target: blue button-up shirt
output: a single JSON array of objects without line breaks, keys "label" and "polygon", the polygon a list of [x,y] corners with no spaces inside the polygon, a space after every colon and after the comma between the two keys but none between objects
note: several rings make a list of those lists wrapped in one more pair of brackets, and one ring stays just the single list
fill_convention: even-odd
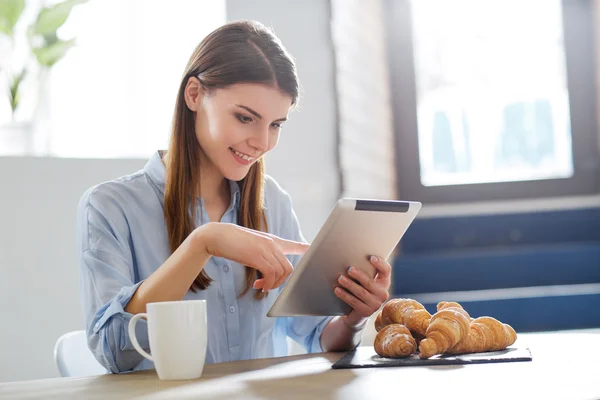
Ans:
[{"label": "blue button-up shirt", "polygon": [[[152,368],[153,364],[135,351],[128,335],[128,323],[132,315],[123,310],[140,284],[165,262],[171,254],[163,212],[166,171],[161,159],[161,152],[156,151],[142,171],[91,188],[83,195],[78,208],[78,253],[81,281],[81,291],[89,346],[99,362],[113,373]],[[189,290],[184,299],[203,299],[207,300],[208,340],[206,362],[211,363],[287,355],[287,336],[304,346],[308,352],[321,352],[320,336],[330,318],[316,317],[298,317],[270,318],[265,316],[281,289],[272,290],[262,301],[254,299],[254,289],[239,297],[245,285],[245,267],[236,262],[212,256],[203,268],[213,280],[209,288],[195,293]],[[265,177],[265,205],[269,232],[286,239],[304,241],[288,194],[271,177]],[[230,181],[231,203],[220,222],[237,223],[240,192],[237,182]],[[149,345],[146,320],[140,320],[136,327],[138,342],[148,351]],[[200,200],[197,212],[197,225],[208,222],[208,216]],[[301,256],[290,255],[289,259],[295,267]]]}]

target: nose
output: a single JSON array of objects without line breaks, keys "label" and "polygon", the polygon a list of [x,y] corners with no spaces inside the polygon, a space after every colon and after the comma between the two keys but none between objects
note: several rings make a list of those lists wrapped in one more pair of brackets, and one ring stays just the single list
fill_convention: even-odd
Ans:
[{"label": "nose", "polygon": [[257,151],[263,153],[268,150],[269,142],[269,128],[267,127],[266,129],[264,128],[257,129],[253,134],[248,140],[249,145]]}]

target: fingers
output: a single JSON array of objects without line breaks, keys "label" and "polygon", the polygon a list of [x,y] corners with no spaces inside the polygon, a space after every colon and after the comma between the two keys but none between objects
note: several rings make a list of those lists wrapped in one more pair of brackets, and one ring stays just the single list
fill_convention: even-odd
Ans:
[{"label": "fingers", "polygon": [[272,274],[273,282],[270,286],[268,282],[264,283],[262,289],[266,292],[281,285],[292,271],[292,266],[288,259],[280,252],[278,248],[275,248],[271,254],[268,257],[271,263],[272,269]]},{"label": "fingers", "polygon": [[353,279],[357,281],[365,290],[374,296],[377,300],[381,302],[386,300],[389,296],[387,291],[389,284],[382,283],[378,283],[366,274],[365,272],[358,268],[354,267],[349,267],[348,271],[348,275]]},{"label": "fingers", "polygon": [[269,238],[275,242],[280,248],[284,255],[293,254],[304,254],[308,249],[310,245],[309,243],[300,242],[286,239],[276,236],[276,235],[240,226],[239,225],[239,229],[249,233],[257,236]]},{"label": "fingers", "polygon": [[356,297],[343,289],[339,287],[334,288],[334,292],[339,298],[352,307],[352,309],[362,317],[366,317],[371,316],[372,312],[371,308],[361,301]]},{"label": "fingers", "polygon": [[[275,245],[271,247],[272,254],[266,257],[271,261],[271,263],[274,267],[275,278],[273,283],[264,279],[259,283],[262,287],[263,291],[267,292],[272,289],[280,286],[287,278],[291,273],[293,269],[292,265],[285,255],[288,254],[301,254],[305,253],[309,246],[309,244],[280,238],[274,235],[268,235]],[[267,275],[264,271],[262,275]]]},{"label": "fingers", "polygon": [[378,309],[380,304],[373,294],[363,287],[351,279],[344,275],[341,275],[338,279],[339,284],[352,294],[359,300],[363,303],[367,305],[371,309]]},{"label": "fingers", "polygon": [[290,262],[281,251],[279,247],[272,240],[269,244],[268,240],[261,252],[261,258],[263,261],[258,268],[263,273],[263,278],[259,280],[261,282],[254,285],[259,285],[262,290],[266,292],[281,285],[287,278],[292,271],[293,268]]},{"label": "fingers", "polygon": [[[368,317],[379,309],[384,302],[389,298],[389,294],[387,290],[389,286],[389,277],[382,280],[374,280],[361,270],[355,267],[350,267],[348,270],[349,277],[344,275],[340,276],[338,280],[340,287],[336,287],[334,291],[337,296],[352,307],[354,311],[354,315],[361,317]],[[384,272],[385,275],[385,267],[381,267]],[[382,263],[379,258],[378,264]]]},{"label": "fingers", "polygon": [[279,287],[287,278],[291,273],[293,269],[293,266],[284,254],[278,251],[273,253],[283,269],[283,273],[278,280],[274,283],[273,288]]},{"label": "fingers", "polygon": [[268,292],[272,287],[273,289],[275,283],[283,273],[283,269],[279,262],[274,255],[270,251],[263,249],[260,257],[261,261],[257,267],[262,274],[263,275],[261,288],[264,292]]},{"label": "fingers", "polygon": [[291,254],[304,254],[308,249],[310,245],[309,243],[306,243],[284,239],[273,235],[271,236],[275,242],[280,248],[284,255]]},{"label": "fingers", "polygon": [[238,235],[232,242],[233,244],[223,252],[222,256],[226,257],[254,268],[261,272],[262,276],[253,283],[254,289],[261,289],[266,292],[281,285],[291,273],[293,268],[285,254],[302,254],[308,249],[309,244],[280,238],[275,235],[235,225],[230,225],[234,230],[234,234]]},{"label": "fingers", "polygon": [[377,274],[377,278],[384,278],[382,279],[389,278],[391,275],[391,265],[386,261],[380,257],[375,256],[371,256],[370,259],[371,264],[376,268],[378,272]]}]

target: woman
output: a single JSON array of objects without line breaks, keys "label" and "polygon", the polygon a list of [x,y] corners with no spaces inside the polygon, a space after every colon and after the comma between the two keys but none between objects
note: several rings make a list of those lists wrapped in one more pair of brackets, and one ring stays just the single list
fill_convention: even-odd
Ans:
[{"label": "woman", "polygon": [[[78,211],[78,242],[82,292],[89,345],[98,360],[112,373],[149,368],[153,365],[134,350],[127,333],[128,322],[133,314],[144,312],[146,303],[187,299],[206,299],[208,308],[208,336],[207,363],[287,355],[286,335],[300,343],[310,352],[347,350],[357,344],[366,320],[388,297],[390,266],[385,260],[373,256],[373,264],[379,272],[373,280],[354,267],[341,279],[335,293],[354,308],[347,316],[332,318],[299,317],[289,318],[269,318],[265,315],[292,269],[308,246],[304,241],[288,194],[271,178],[265,175],[262,157],[276,146],[282,125],[297,101],[299,85],[293,60],[275,35],[258,22],[241,21],[222,26],[204,39],[190,57],[178,93],[168,151],[157,151],[141,171],[91,188],[82,197]],[[141,346],[149,349],[146,322],[138,324],[137,336]]]}]

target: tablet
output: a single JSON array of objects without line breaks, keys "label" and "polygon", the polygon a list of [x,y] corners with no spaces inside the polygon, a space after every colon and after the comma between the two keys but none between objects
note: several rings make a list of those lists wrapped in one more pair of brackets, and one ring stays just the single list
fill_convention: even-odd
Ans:
[{"label": "tablet", "polygon": [[349,266],[360,268],[373,278],[377,272],[368,259],[372,255],[377,255],[387,260],[398,244],[421,208],[421,202],[341,198],[336,204],[314,240],[290,276],[267,314],[268,317],[291,316],[331,316],[348,314],[352,308],[334,294],[334,288],[339,285],[337,281],[339,275],[346,274]]}]

